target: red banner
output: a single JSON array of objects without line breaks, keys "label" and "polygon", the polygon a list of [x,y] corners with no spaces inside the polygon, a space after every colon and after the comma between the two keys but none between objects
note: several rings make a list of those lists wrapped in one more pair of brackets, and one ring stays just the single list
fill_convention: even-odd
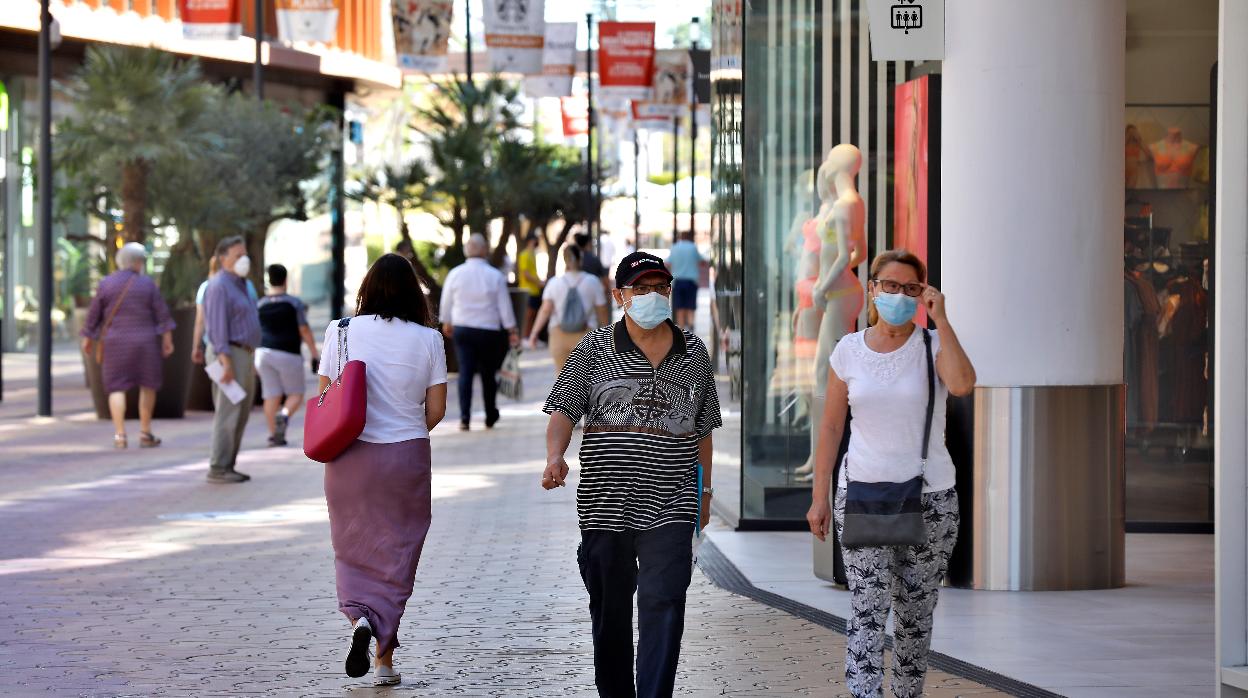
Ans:
[{"label": "red banner", "polygon": [[[930,86],[928,75],[895,86],[894,151],[894,248],[910,250],[925,263],[929,262],[928,222],[929,218],[929,166]],[[927,317],[921,308],[915,322],[924,323]]]},{"label": "red banner", "polygon": [[582,97],[561,97],[560,102],[564,137],[568,138],[587,134],[589,130],[588,105],[588,98]]},{"label": "red banner", "polygon": [[205,40],[235,40],[241,35],[240,0],[178,0],[179,12],[183,28],[183,36],[188,39]]},{"label": "red banner", "polygon": [[654,66],[655,51],[654,46],[655,24],[651,22],[636,23],[624,22],[601,22],[599,26],[599,40],[598,63],[601,87],[605,94],[633,99],[643,99],[649,96]]}]

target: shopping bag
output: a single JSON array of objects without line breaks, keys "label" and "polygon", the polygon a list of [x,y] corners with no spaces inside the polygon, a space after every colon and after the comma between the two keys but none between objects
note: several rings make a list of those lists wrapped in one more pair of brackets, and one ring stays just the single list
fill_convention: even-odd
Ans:
[{"label": "shopping bag", "polygon": [[523,398],[523,386],[520,362],[521,352],[520,348],[511,348],[508,353],[498,373],[498,392],[505,396],[517,401]]}]

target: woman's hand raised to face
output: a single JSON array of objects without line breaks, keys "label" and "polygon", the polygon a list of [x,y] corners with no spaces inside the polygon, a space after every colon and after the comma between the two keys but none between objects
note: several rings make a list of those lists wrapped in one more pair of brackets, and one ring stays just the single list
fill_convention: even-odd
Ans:
[{"label": "woman's hand raised to face", "polygon": [[928,285],[920,298],[929,317],[938,324],[944,324],[947,319],[945,308],[945,296],[936,287]]}]

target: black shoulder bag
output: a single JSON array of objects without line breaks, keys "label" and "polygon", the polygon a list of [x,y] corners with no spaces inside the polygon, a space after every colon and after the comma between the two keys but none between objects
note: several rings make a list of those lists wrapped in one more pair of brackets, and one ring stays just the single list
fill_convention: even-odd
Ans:
[{"label": "black shoulder bag", "polygon": [[933,417],[935,397],[935,373],[930,334],[924,328],[916,328],[922,332],[925,346],[929,393],[920,462],[921,468],[919,476],[907,481],[898,483],[888,482],[871,483],[851,481],[848,459],[845,464],[847,487],[842,538],[842,544],[848,548],[891,546],[918,546],[926,544],[928,538],[922,510],[922,497]]}]

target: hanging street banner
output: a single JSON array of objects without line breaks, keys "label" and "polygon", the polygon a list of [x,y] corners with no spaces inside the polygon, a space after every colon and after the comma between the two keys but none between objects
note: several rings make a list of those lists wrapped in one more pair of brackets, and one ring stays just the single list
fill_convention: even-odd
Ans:
[{"label": "hanging street banner", "polygon": [[194,40],[234,40],[241,37],[240,0],[178,0],[178,8],[182,23],[184,38]]},{"label": "hanging street banner", "polygon": [[634,22],[601,22],[599,26],[598,68],[603,94],[632,99],[649,99],[653,74],[655,54],[654,44],[655,26],[653,22],[638,23]]},{"label": "hanging street banner", "polygon": [[446,58],[453,17],[453,0],[393,0],[392,12],[397,63],[401,68],[414,71],[433,72],[443,71],[446,67]]},{"label": "hanging street banner", "polygon": [[546,23],[545,30],[544,45],[542,51],[542,69],[540,75],[526,76],[524,80],[524,90],[527,96],[534,98],[570,96],[576,68],[576,42],[579,24],[575,22]]},{"label": "hanging street banner", "polygon": [[699,104],[711,104],[711,83],[710,78],[711,52],[706,49],[690,49],[689,53],[692,69],[692,82],[695,101]]},{"label": "hanging street banner", "polygon": [[293,42],[312,42],[331,43],[336,37],[340,10],[341,0],[275,0],[279,36],[281,40]]},{"label": "hanging street banner", "polygon": [[564,137],[569,138],[586,135],[589,131],[588,100],[584,95],[574,97],[560,97],[560,103]]},{"label": "hanging street banner", "polygon": [[638,128],[655,127],[661,123],[667,123],[671,122],[671,116],[665,105],[657,105],[653,102],[643,101],[632,101],[632,118]]},{"label": "hanging street banner", "polygon": [[484,9],[485,43],[488,49],[492,71],[502,73],[540,74],[543,68],[544,22],[544,0],[486,0],[483,4]]},{"label": "hanging street banner", "polygon": [[650,99],[636,101],[637,109],[646,119],[679,117],[688,112],[692,97],[692,65],[688,51],[683,49],[667,49],[656,52],[654,57]]}]

